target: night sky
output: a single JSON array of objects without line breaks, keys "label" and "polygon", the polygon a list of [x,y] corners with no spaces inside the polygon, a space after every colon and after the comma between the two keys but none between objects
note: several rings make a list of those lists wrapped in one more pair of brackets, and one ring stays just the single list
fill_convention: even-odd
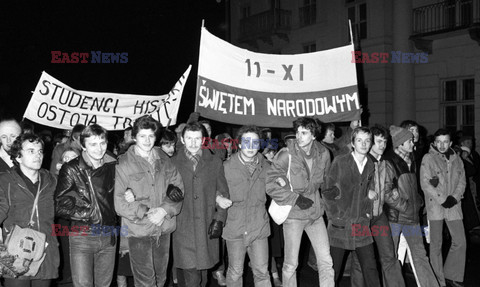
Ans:
[{"label": "night sky", "polygon": [[[205,27],[216,36],[224,39],[226,34],[224,14],[225,10],[224,0],[219,3],[215,0],[99,1],[0,1],[0,119],[13,117],[20,120],[43,70],[73,88],[87,91],[156,95],[167,94],[190,64],[192,68],[182,99],[179,115],[179,122],[185,121],[193,110],[194,103],[201,22],[205,18]],[[51,51],[74,52],[84,52],[97,51],[117,53],[128,53],[128,63],[106,64],[91,63],[81,64],[67,64],[51,63],[52,58]]]}]

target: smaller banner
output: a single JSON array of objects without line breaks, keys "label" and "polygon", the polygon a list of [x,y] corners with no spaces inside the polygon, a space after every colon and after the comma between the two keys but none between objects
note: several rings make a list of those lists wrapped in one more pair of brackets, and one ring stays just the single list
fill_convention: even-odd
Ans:
[{"label": "smaller banner", "polygon": [[61,129],[71,129],[77,124],[89,125],[95,123],[100,125],[108,130],[123,130],[132,125],[136,118],[149,114],[164,126],[176,124],[177,116],[184,87],[191,69],[190,65],[168,94],[155,96],[129,94],[105,93],[77,90],[66,85],[48,74],[43,72],[25,112],[23,117],[43,125]]},{"label": "smaller banner", "polygon": [[271,127],[292,127],[292,121],[299,117],[314,117],[326,122],[350,121],[360,119],[361,110],[359,102],[355,64],[351,60],[353,45],[349,45],[319,52],[291,55],[280,55],[256,53],[232,45],[216,37],[202,27],[200,47],[195,110],[204,117],[223,122],[242,125],[249,124]]}]

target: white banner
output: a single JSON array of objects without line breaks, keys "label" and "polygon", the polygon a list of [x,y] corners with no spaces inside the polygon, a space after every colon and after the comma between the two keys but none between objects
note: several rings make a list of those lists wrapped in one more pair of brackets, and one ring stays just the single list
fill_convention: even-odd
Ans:
[{"label": "white banner", "polygon": [[196,111],[205,117],[224,122],[238,124],[254,124],[271,127],[291,127],[293,119],[304,116],[316,117],[325,122],[348,121],[360,118],[360,110],[355,63],[351,62],[353,44],[333,49],[310,53],[290,55],[283,55],[256,53],[232,45],[216,37],[202,27],[200,47],[196,100]]},{"label": "white banner", "polygon": [[104,93],[76,90],[68,86],[49,75],[43,72],[25,112],[23,117],[43,125],[61,129],[70,129],[77,124],[87,125],[96,123],[108,130],[123,130],[132,125],[136,118],[148,114],[159,121],[164,126],[175,125],[182,95],[185,84],[191,69],[190,65],[168,94],[156,96],[110,93]]}]

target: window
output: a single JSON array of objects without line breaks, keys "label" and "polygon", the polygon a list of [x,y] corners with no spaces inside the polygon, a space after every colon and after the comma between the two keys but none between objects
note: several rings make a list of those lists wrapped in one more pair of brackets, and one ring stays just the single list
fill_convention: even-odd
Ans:
[{"label": "window", "polygon": [[250,6],[246,6],[242,8],[242,18],[244,19],[250,17]]},{"label": "window", "polygon": [[316,48],[316,43],[308,43],[303,45],[303,53],[308,53],[317,51]]},{"label": "window", "polygon": [[[367,38],[367,8],[366,3],[355,3],[355,1],[347,1],[347,19],[351,20],[352,28],[352,33],[355,40],[358,40]],[[350,40],[350,35],[348,35],[348,39]]]},{"label": "window", "polygon": [[316,23],[316,0],[300,0],[303,1],[303,6],[299,8],[299,19],[300,25],[301,27],[311,25]]},{"label": "window", "polygon": [[455,80],[448,80],[443,82],[443,92],[441,104],[443,112],[443,122],[446,128],[450,130],[453,133],[459,130],[474,136],[474,123],[475,119],[474,112],[474,79],[457,79]]}]

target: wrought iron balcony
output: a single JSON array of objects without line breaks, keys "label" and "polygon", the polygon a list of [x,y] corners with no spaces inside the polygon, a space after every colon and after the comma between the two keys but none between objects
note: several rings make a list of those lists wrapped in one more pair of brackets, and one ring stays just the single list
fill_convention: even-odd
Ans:
[{"label": "wrought iron balcony", "polygon": [[251,16],[240,20],[240,31],[239,42],[251,42],[257,39],[262,39],[267,41],[271,41],[271,37],[274,35],[284,38],[285,37],[288,39],[287,35],[291,27],[291,11],[279,9],[274,9],[257,14]]},{"label": "wrought iron balcony", "polygon": [[480,0],[449,0],[413,9],[413,36],[423,36],[447,32],[469,28],[480,23]]}]

